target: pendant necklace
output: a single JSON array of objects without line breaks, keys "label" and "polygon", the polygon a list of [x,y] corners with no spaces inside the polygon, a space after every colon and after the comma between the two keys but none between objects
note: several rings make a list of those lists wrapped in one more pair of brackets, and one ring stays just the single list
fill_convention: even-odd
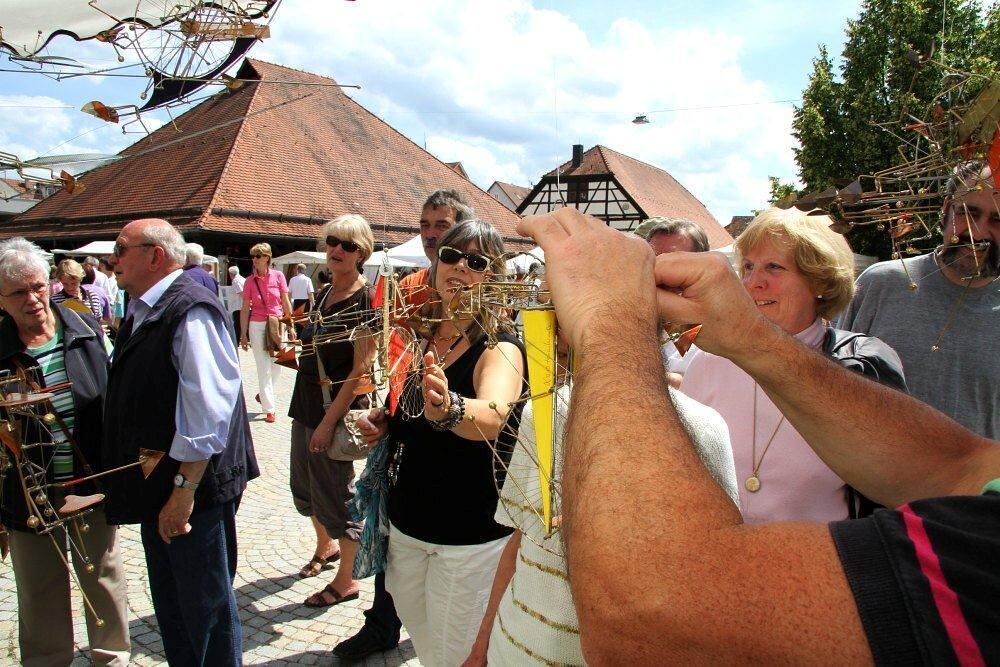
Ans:
[{"label": "pendant necklace", "polygon": [[745,487],[749,492],[754,493],[758,492],[762,486],[761,482],[759,472],[765,456],[775,437],[785,420],[784,414],[782,416],[767,442],[758,461],[756,452],[757,416],[757,395],[758,385],[754,381],[753,410],[752,464],[752,475],[745,480]]}]

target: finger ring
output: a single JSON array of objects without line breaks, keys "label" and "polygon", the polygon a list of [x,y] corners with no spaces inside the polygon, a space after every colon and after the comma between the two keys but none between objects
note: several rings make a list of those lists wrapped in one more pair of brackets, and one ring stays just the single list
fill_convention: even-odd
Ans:
[{"label": "finger ring", "polygon": [[431,405],[434,407],[442,407],[444,403],[443,400],[441,401],[436,403],[432,402]]},{"label": "finger ring", "polygon": [[178,534],[178,530],[176,529],[172,529],[170,532],[171,535],[176,535]]}]

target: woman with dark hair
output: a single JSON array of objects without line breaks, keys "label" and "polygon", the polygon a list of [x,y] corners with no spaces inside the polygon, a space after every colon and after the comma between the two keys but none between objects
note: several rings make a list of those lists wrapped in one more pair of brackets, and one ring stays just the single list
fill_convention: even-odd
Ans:
[{"label": "woman with dark hair", "polygon": [[[468,307],[471,288],[504,270],[502,238],[492,226],[478,219],[457,224],[440,238],[437,258],[430,271],[430,284],[436,292],[422,313],[432,325],[423,347],[422,381],[408,383],[400,399],[400,406],[387,424],[395,451],[388,505],[390,531],[386,585],[423,665],[457,665],[468,655],[483,616],[497,563],[512,529],[495,521],[498,493],[512,449],[516,429],[503,429],[509,418],[517,419],[521,408],[517,400],[526,389],[524,347],[512,332],[499,334],[496,345],[487,344],[482,317],[494,317],[488,313],[472,316]],[[378,435],[387,427],[383,412],[372,415]],[[408,408],[423,403],[422,412]]]}]

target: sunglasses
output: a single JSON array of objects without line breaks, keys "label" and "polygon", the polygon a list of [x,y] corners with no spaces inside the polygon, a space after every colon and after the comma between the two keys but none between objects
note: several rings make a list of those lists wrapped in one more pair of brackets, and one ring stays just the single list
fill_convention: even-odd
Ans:
[{"label": "sunglasses", "polygon": [[485,272],[489,268],[491,261],[488,257],[475,253],[464,253],[452,247],[446,246],[441,246],[438,250],[438,256],[440,261],[446,264],[451,265],[457,264],[460,260],[464,259],[468,268],[473,271],[479,273]]},{"label": "sunglasses", "polygon": [[350,253],[358,251],[360,247],[357,243],[347,240],[342,240],[334,236],[328,235],[325,240],[327,247],[334,248],[340,245],[344,251]]},{"label": "sunglasses", "polygon": [[258,254],[252,254],[251,257],[252,259],[256,259],[264,257],[269,257],[271,256],[260,253],[256,253]]},{"label": "sunglasses", "polygon": [[157,245],[153,243],[147,243],[135,244],[130,246],[126,246],[119,242],[117,242],[113,245],[112,254],[119,258],[122,257],[129,248],[138,247],[154,247]]}]

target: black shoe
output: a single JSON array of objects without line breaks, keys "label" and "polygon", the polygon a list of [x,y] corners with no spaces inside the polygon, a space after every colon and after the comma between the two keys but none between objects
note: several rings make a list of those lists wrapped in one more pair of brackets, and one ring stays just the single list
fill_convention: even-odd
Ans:
[{"label": "black shoe", "polygon": [[353,636],[338,643],[332,653],[339,658],[351,660],[360,660],[372,654],[389,650],[399,646],[399,635],[398,630],[394,636],[388,637],[388,641],[373,629],[366,625]]}]

